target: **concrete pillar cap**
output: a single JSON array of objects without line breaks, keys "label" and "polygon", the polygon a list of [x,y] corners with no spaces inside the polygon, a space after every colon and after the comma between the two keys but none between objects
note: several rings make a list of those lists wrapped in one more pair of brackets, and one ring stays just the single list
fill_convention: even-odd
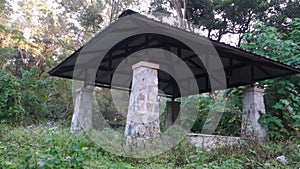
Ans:
[{"label": "concrete pillar cap", "polygon": [[141,61],[137,63],[133,65],[132,64],[132,69],[135,69],[139,67],[145,67],[155,69],[159,69],[159,64],[149,62],[143,61]]},{"label": "concrete pillar cap", "polygon": [[89,88],[81,87],[77,89],[76,88],[76,92],[81,92],[79,91],[88,92],[93,92],[94,90],[94,88]]},{"label": "concrete pillar cap", "polygon": [[243,93],[244,91],[244,93],[251,92],[255,92],[264,93],[264,89],[255,87],[252,87],[244,89]]}]

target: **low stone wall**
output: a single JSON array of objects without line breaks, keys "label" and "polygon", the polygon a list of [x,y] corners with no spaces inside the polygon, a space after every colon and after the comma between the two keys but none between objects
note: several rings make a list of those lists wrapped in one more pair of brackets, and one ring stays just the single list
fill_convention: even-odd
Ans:
[{"label": "low stone wall", "polygon": [[211,135],[203,134],[189,133],[188,136],[191,141],[191,143],[197,147],[198,148],[202,148],[207,149],[216,148],[222,146],[228,146],[245,143],[247,139],[239,137],[222,136],[218,135]]}]

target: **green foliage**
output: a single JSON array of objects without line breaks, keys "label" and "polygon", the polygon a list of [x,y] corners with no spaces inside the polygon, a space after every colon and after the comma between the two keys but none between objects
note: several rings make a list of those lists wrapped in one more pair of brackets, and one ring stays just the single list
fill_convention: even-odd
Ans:
[{"label": "green foliage", "polygon": [[219,1],[214,1],[216,8],[215,10],[222,16],[223,26],[222,34],[230,33],[233,34],[243,34],[249,29],[251,21],[255,19],[260,20],[264,17],[266,17],[266,11],[270,5],[269,3],[263,0],[223,0],[221,1],[217,0]]},{"label": "green foliage", "polygon": [[[9,18],[8,17],[11,11],[11,7],[7,0],[0,0],[0,21],[3,19]],[[0,25],[1,27],[1,23]]]},{"label": "green foliage", "polygon": [[30,123],[42,120],[48,119],[52,119],[58,116],[58,111],[54,111],[49,107],[53,107],[51,103],[55,103],[57,107],[60,105],[55,102],[53,102],[52,97],[49,96],[55,91],[54,86],[54,82],[52,77],[40,77],[38,73],[39,69],[36,66],[29,71],[22,71],[22,78],[18,79],[0,69],[0,117],[2,122],[6,122],[11,124],[16,123]]},{"label": "green foliage", "polygon": [[218,95],[222,94],[223,98],[225,94],[226,95],[226,99],[220,99],[223,100],[221,101],[226,100],[225,102],[221,103],[219,99],[220,105],[215,104],[213,103],[217,100],[214,96],[206,94],[199,95],[199,107],[198,116],[196,121],[191,131],[197,133],[201,133],[202,130],[206,120],[207,120],[209,111],[217,106],[221,106],[221,111],[220,109],[221,117],[220,122],[219,122],[215,131],[214,134],[230,136],[240,136],[241,121],[242,109],[242,91],[243,87],[241,87],[239,88],[228,89],[225,93],[221,93]]},{"label": "green foliage", "polygon": [[[298,115],[300,115],[300,92],[300,80],[299,75],[292,75],[294,76],[284,77],[264,81],[259,83],[259,86],[267,86],[265,97],[266,108],[268,115],[263,116],[262,122],[269,127],[270,139],[287,138],[293,136],[297,136],[299,132],[299,120]],[[243,48],[251,51],[257,54],[266,56],[271,59],[285,63],[299,68],[300,56],[300,48],[299,44],[300,38],[300,19],[293,19],[287,27],[291,30],[287,34],[279,33],[277,29],[273,27],[268,27],[261,23],[255,24],[254,26],[255,30],[245,35],[245,41],[242,45]]]},{"label": "green foliage", "polygon": [[217,27],[221,27],[222,23],[219,19],[215,19],[215,16],[214,11],[215,7],[212,1],[208,0],[200,0],[202,1],[196,0],[189,0],[187,6],[187,20],[195,25],[202,26],[202,25],[206,27],[208,29],[216,29]]},{"label": "green foliage", "polygon": [[86,10],[82,11],[85,12],[79,18],[81,21],[81,25],[85,28],[89,28],[90,26],[94,34],[96,31],[100,29],[100,26],[99,26],[103,21],[102,17],[99,13],[99,9],[97,7],[93,6],[88,6]]},{"label": "green foliage", "polygon": [[[111,92],[117,92],[115,91],[114,91],[102,88],[96,88],[95,91],[96,102],[99,107],[100,112],[97,112],[102,114],[104,118],[108,123],[111,127],[116,128],[123,127],[125,126],[126,116],[128,108],[128,102],[126,102],[126,94],[129,101],[128,94],[128,92],[119,92],[115,93],[115,103],[113,100]],[[120,106],[118,110],[116,106]],[[118,112],[120,111],[127,111],[125,112]]]},{"label": "green foliage", "polygon": [[222,118],[216,130],[216,134],[230,136],[234,136],[239,137],[240,135],[241,128],[242,124],[242,108],[243,92],[244,87],[240,87],[236,88],[233,88],[226,91],[227,92],[227,96],[225,104],[224,112],[223,113]]},{"label": "green foliage", "polygon": [[[195,28],[200,28],[207,31],[207,37],[220,41],[223,35],[230,34],[238,34],[241,38],[245,32],[251,27],[251,22],[254,20],[267,20],[270,10],[274,4],[268,1],[260,0],[185,0],[186,4],[186,10],[185,19],[189,22],[188,25],[189,29],[193,32]],[[179,3],[180,8],[184,9],[184,5],[183,1],[161,0],[155,0],[150,3],[151,7],[149,10],[155,14],[160,12],[160,13],[169,15],[173,13],[170,9],[176,9],[176,3]]]},{"label": "green foliage", "polygon": [[[186,140],[167,152],[158,156],[145,159],[137,159],[121,157],[116,156],[105,151],[94,143],[83,133],[70,134],[69,129],[62,126],[44,125],[25,128],[21,127],[17,128],[11,128],[5,125],[0,125],[1,132],[0,139],[0,168],[58,168],[163,168],[191,168],[220,169],[243,168],[292,168],[296,168],[300,165],[299,161],[299,140],[292,140],[277,143],[269,142],[268,144],[259,142],[248,142],[244,145],[238,146],[219,148],[210,151],[195,148]],[[286,156],[287,163],[282,164],[275,158],[282,155]]]},{"label": "green foliage", "polygon": [[[271,26],[266,27],[263,23],[258,23],[253,26],[255,30],[249,33],[245,34],[244,38],[245,38],[246,42],[242,44],[241,47],[255,53],[272,59],[278,61],[285,63],[292,66],[299,66],[300,57],[299,48],[299,35],[298,37],[295,35],[299,34],[299,27],[293,27],[297,25],[294,20],[291,24],[291,30],[290,34],[285,35],[278,32],[278,30],[274,27],[269,27]],[[299,23],[299,18],[298,21]]]},{"label": "green foliage", "polygon": [[150,12],[155,16],[159,16],[164,15],[168,16],[172,13],[168,11],[165,6],[170,4],[167,3],[169,3],[168,0],[154,0],[156,1],[152,1],[150,4],[151,8],[150,6],[149,11]]},{"label": "green foliage", "polygon": [[13,76],[9,74],[2,70],[0,70],[0,116],[1,122],[7,122],[12,123],[10,122],[20,121],[23,119],[25,111],[21,104],[22,96],[21,90],[21,86],[18,80]]},{"label": "green foliage", "polygon": [[193,126],[191,130],[193,132],[197,133],[201,133],[201,131],[203,127],[209,111],[210,110],[210,106],[212,98],[206,95],[200,95],[199,98],[199,110],[197,118],[194,125]]},{"label": "green foliage", "polygon": [[[1,144],[1,167],[8,168],[53,168],[82,168],[83,163],[86,159],[90,159],[90,148],[91,144],[83,135],[79,135],[71,136],[68,130],[62,129],[56,126],[48,127],[41,126],[33,129],[29,129],[21,128],[14,130],[7,134],[6,139],[11,141],[7,143],[3,146]],[[95,147],[95,151],[100,150]]]},{"label": "green foliage", "polygon": [[259,122],[262,126],[267,127],[268,127],[268,135],[273,139],[281,139],[287,137],[289,135],[288,131],[284,128],[283,121],[279,118],[276,116],[270,114],[266,114],[260,113],[261,117],[260,116]]},{"label": "green foliage", "polygon": [[279,0],[271,0],[270,3],[271,4],[273,8],[269,7],[268,11],[269,15],[269,17],[262,20],[267,26],[271,26],[277,28],[279,32],[283,33],[287,33],[290,31],[288,27],[286,26],[288,25],[290,20],[292,20],[296,18],[299,18],[300,14],[300,4],[299,0],[287,1],[283,0],[277,1]]},{"label": "green foliage", "polygon": [[39,71],[37,67],[33,67],[30,71],[23,71],[22,74],[22,78],[19,82],[21,87],[22,95],[22,100],[21,104],[22,104],[27,115],[33,119],[34,120],[42,119],[48,116],[48,105],[47,103],[49,99],[49,95],[54,91],[53,84],[53,79],[52,77],[42,78],[44,77],[39,77],[38,71]]}]

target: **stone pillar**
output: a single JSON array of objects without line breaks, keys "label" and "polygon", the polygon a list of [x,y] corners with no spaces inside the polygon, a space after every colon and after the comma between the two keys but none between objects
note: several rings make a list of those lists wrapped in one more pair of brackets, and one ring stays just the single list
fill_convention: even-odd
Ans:
[{"label": "stone pillar", "polygon": [[167,113],[165,123],[166,126],[170,126],[175,123],[175,121],[177,118],[179,114],[180,108],[180,102],[170,101],[172,102],[168,101],[167,104]]},{"label": "stone pillar", "polygon": [[252,87],[244,90],[243,103],[242,127],[242,129],[241,133],[242,137],[247,137],[254,138],[260,140],[264,139],[267,137],[267,133],[266,129],[261,126],[258,122],[260,116],[259,112],[264,113],[266,113],[263,96],[264,94],[264,89],[256,88],[257,87]]},{"label": "stone pillar", "polygon": [[125,136],[127,136],[127,142],[136,142],[137,140],[141,140],[154,137],[160,133],[159,109],[158,94],[158,80],[157,73],[158,73],[157,69],[159,69],[159,65],[157,64],[141,61],[143,62],[139,62],[132,66],[133,71],[133,75],[131,91],[128,109],[127,121],[125,131]]},{"label": "stone pillar", "polygon": [[93,114],[93,94],[94,88],[80,88],[76,90],[75,97],[74,111],[72,119],[71,128],[71,132],[78,132],[84,130],[82,129],[87,129],[91,128],[92,124]]}]

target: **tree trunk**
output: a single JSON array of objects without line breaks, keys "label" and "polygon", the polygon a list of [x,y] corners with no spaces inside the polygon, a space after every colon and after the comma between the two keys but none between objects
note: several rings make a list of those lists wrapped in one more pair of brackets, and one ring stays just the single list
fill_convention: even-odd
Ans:
[{"label": "tree trunk", "polygon": [[23,62],[22,57],[22,51],[18,49],[17,49],[15,57],[15,73],[14,71],[15,76],[21,79],[22,77]]},{"label": "tree trunk", "polygon": [[186,5],[186,0],[184,0],[184,8],[183,6],[184,10],[184,13],[182,13],[182,8],[181,1],[179,0],[174,0],[174,4],[176,11],[179,22],[179,27],[183,29],[185,29],[185,21]]},{"label": "tree trunk", "polygon": [[111,24],[114,16],[115,6],[115,0],[111,0],[111,9],[110,13],[109,24]]},{"label": "tree trunk", "polygon": [[211,33],[212,29],[208,29],[208,37],[206,38],[210,38],[211,37]]}]

